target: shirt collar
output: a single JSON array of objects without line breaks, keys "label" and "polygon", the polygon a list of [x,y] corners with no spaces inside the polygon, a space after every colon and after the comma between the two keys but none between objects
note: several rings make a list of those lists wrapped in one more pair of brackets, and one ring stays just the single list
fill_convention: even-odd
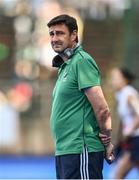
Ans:
[{"label": "shirt collar", "polygon": [[63,65],[66,64],[68,65],[71,61],[73,56],[78,52],[81,50],[82,50],[82,46],[80,44],[74,51],[74,52],[71,58],[70,58],[63,63]]}]

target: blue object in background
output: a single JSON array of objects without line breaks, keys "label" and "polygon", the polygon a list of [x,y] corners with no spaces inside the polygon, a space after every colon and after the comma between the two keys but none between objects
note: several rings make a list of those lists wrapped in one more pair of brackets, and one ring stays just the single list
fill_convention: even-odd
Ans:
[{"label": "blue object in background", "polygon": [[[116,172],[117,165],[117,161],[113,163],[110,165],[105,161],[104,163],[104,167],[103,172],[104,179],[114,179],[114,175]],[[130,170],[125,178],[126,179],[139,179],[139,172],[137,168],[132,168],[134,169]]]},{"label": "blue object in background", "polygon": [[4,155],[5,156],[0,156],[0,179],[55,179],[55,177],[54,156],[40,156],[26,155],[22,156],[20,155],[16,156]]},{"label": "blue object in background", "polygon": [[[49,156],[45,155],[41,156],[29,155],[0,155],[0,179],[24,179],[54,179],[56,178],[55,169],[55,160],[53,155]],[[104,179],[112,179],[112,173],[116,172],[115,171],[115,169],[116,163],[115,163],[111,165],[107,164],[107,162],[104,162],[104,169],[103,171]],[[130,171],[126,178],[127,179],[137,179],[139,176],[139,172],[134,167],[134,169]]]}]

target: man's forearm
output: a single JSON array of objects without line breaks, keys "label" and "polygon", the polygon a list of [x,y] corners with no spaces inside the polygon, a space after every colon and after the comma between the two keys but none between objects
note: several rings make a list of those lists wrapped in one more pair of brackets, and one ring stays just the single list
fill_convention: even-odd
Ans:
[{"label": "man's forearm", "polygon": [[85,90],[85,93],[89,101],[92,106],[94,112],[99,126],[100,127],[100,131],[99,136],[101,140],[105,147],[105,157],[108,162],[109,163],[110,163],[114,160],[113,149],[114,148],[111,142],[111,130],[112,132],[111,123],[111,118],[109,109],[100,86],[96,86],[98,87],[92,87]]},{"label": "man's forearm", "polygon": [[96,112],[96,116],[100,129],[100,137],[104,145],[107,146],[110,144],[111,140],[111,134],[112,130],[111,125],[111,121],[110,112],[108,108],[104,108],[104,110],[99,110],[101,111]]},{"label": "man's forearm", "polygon": [[103,107],[99,109],[97,109],[99,110],[95,112],[98,123],[100,128],[101,132],[106,132],[106,134],[110,133],[108,132],[111,131],[112,127],[111,129],[111,119],[110,112],[108,108],[109,107]]},{"label": "man's forearm", "polygon": [[[111,120],[110,111],[108,107],[107,103],[104,97],[101,87],[97,86],[98,87],[87,88],[89,89],[85,90],[85,93],[88,99],[91,104],[97,120],[98,124],[100,128],[100,133],[101,133],[106,136],[106,141],[109,141],[111,136]],[[104,141],[105,143],[105,140]]]}]

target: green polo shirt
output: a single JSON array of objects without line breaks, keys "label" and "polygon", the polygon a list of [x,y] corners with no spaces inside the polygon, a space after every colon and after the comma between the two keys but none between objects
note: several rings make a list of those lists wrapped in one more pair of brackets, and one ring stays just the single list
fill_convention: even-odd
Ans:
[{"label": "green polo shirt", "polygon": [[80,45],[75,51],[73,56],[67,61],[59,68],[58,78],[53,92],[53,99],[51,117],[51,127],[53,135],[55,142],[56,155],[73,154],[77,154],[82,152],[84,145],[88,146],[87,147],[89,152],[94,152],[103,151],[104,147],[100,140],[98,136],[99,130],[98,124],[93,110],[91,105],[88,100],[85,94],[83,89],[86,88],[100,85],[100,74],[97,66],[95,62],[90,55],[83,50]]}]

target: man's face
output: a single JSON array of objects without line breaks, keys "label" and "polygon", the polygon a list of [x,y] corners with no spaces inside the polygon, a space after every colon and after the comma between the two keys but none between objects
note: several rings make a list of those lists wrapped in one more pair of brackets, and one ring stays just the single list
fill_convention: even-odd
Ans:
[{"label": "man's face", "polygon": [[49,29],[50,38],[52,47],[53,48],[55,52],[59,53],[63,52],[66,48],[72,48],[74,45],[77,34],[76,30],[75,32],[74,30],[70,35],[70,33],[67,26],[63,24],[59,24],[57,25],[51,26]]}]

